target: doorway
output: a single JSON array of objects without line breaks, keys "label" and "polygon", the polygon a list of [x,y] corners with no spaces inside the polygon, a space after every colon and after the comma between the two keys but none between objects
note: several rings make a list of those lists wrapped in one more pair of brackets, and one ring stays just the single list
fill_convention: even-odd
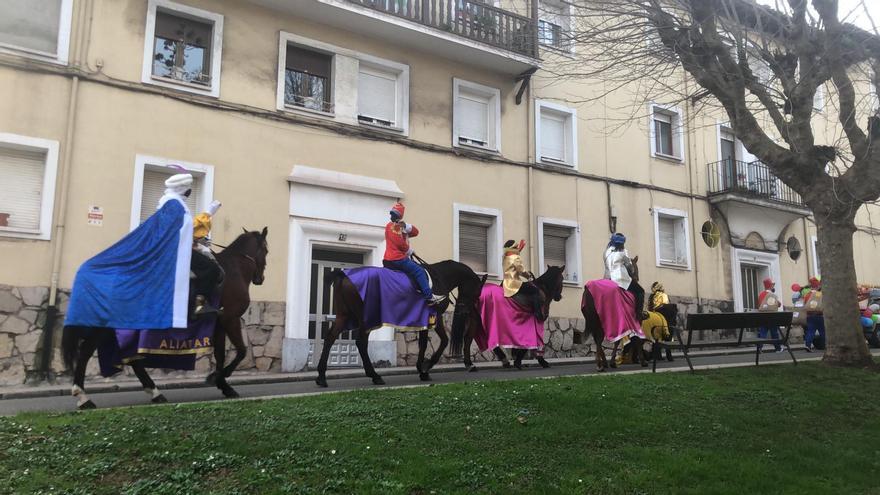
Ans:
[{"label": "doorway", "polygon": [[[325,247],[313,246],[311,254],[310,292],[309,307],[308,336],[310,343],[308,362],[311,367],[317,367],[324,340],[335,321],[334,287],[327,282],[333,271],[364,266],[364,253],[359,252],[336,250]],[[355,330],[343,331],[331,348],[328,360],[328,367],[352,367],[361,366],[361,361],[355,340]]]}]

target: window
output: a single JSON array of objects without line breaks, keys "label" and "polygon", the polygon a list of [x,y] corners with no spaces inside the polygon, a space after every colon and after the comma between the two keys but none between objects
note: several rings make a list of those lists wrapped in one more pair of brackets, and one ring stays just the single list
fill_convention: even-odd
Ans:
[{"label": "window", "polygon": [[579,226],[577,222],[539,217],[538,226],[540,243],[538,247],[539,271],[543,272],[548,266],[565,266],[564,281],[573,284],[579,284],[581,267]]},{"label": "window", "polygon": [[814,96],[813,103],[813,108],[815,111],[822,112],[824,109],[825,101],[825,97],[824,86],[820,84],[816,89]]},{"label": "window", "polygon": [[567,39],[570,28],[570,8],[562,3],[542,1],[540,6],[538,26],[538,41],[542,46],[567,51],[571,50],[571,45]]},{"label": "window", "polygon": [[688,235],[688,215],[682,211],[659,208],[654,208],[655,232],[655,243],[657,266],[686,269],[690,269],[690,243]]},{"label": "window", "polygon": [[652,148],[652,156],[671,159],[678,161],[683,161],[683,133],[681,132],[682,120],[681,112],[676,108],[657,105],[651,105],[651,117],[650,124]]},{"label": "window", "polygon": [[67,64],[68,58],[72,13],[72,0],[3,0],[0,4],[0,49],[46,61]]},{"label": "window", "polygon": [[408,83],[408,71],[399,66],[396,68],[368,62],[360,59],[358,77],[358,121],[364,124],[373,125],[398,130],[402,130],[404,126],[406,108],[408,104],[408,98],[405,87]]},{"label": "window", "polygon": [[536,104],[536,148],[538,155],[537,159],[544,162],[567,165],[577,167],[577,141],[576,110],[551,103],[538,100]]},{"label": "window", "polygon": [[500,90],[457,79],[454,79],[453,95],[454,99],[453,122],[453,146],[464,146],[481,148],[492,151],[500,151]]},{"label": "window", "polygon": [[192,214],[196,214],[206,210],[213,198],[213,167],[209,165],[198,164],[161,158],[138,155],[136,159],[131,219],[130,228],[134,229],[150,216],[157,211],[158,203],[165,190],[164,182],[170,176],[182,172],[171,165],[183,167],[189,173],[193,175],[192,193],[186,202]]},{"label": "window", "polygon": [[150,0],[148,8],[145,43],[145,58],[142,78],[143,82],[215,97],[219,97],[220,69],[223,20],[223,16],[166,0]]},{"label": "window", "polygon": [[813,253],[813,259],[812,257],[813,265],[813,276],[821,277],[821,267],[819,257],[817,236],[811,236],[811,241]]},{"label": "window", "polygon": [[732,131],[724,127],[720,127],[720,157],[722,161],[729,162],[737,161],[737,153],[736,138]]},{"label": "window", "polygon": [[331,101],[331,77],[332,55],[313,51],[292,45],[286,47],[284,101],[285,105],[329,113],[333,113],[333,105]]},{"label": "window", "polygon": [[454,248],[455,260],[466,264],[478,273],[487,273],[500,278],[501,270],[501,250],[503,242],[501,235],[501,214],[499,210],[455,204],[454,209]]},{"label": "window", "polygon": [[7,236],[46,240],[50,238],[59,147],[59,142],[10,134],[0,133],[0,199],[0,235]]}]

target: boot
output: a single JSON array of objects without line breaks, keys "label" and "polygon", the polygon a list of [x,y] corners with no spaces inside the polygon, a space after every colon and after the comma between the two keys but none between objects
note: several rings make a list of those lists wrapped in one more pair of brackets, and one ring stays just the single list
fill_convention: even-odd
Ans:
[{"label": "boot", "polygon": [[207,303],[207,301],[205,297],[201,295],[197,295],[195,298],[195,305],[193,313],[193,317],[197,318],[201,317],[205,315],[218,312],[218,310]]}]

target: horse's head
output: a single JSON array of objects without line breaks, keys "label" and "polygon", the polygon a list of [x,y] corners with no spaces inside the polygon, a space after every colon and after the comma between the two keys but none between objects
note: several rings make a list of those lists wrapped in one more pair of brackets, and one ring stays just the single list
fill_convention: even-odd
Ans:
[{"label": "horse's head", "polygon": [[227,252],[232,248],[236,248],[239,254],[253,263],[255,267],[254,274],[251,281],[254,285],[262,285],[265,279],[265,270],[267,263],[268,248],[267,239],[268,227],[264,227],[262,231],[249,231],[243,228],[243,234],[227,248]]},{"label": "horse's head", "polygon": [[631,259],[632,269],[630,275],[633,281],[637,283],[639,280],[639,270],[638,266],[639,256],[636,256]]},{"label": "horse's head", "polygon": [[544,293],[548,297],[557,302],[562,299],[562,293],[564,282],[564,275],[565,265],[561,266],[548,266],[547,271],[538,278],[535,282]]}]

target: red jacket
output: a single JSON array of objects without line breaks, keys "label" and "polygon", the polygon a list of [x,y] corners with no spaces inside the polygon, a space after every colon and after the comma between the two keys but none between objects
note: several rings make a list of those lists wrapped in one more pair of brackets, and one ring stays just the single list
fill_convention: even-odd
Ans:
[{"label": "red jacket", "polygon": [[[389,261],[396,261],[407,258],[411,252],[408,238],[417,236],[419,232],[415,226],[409,224],[389,222],[386,226],[385,231],[386,248],[384,260]],[[405,224],[405,229],[401,226]]]}]

